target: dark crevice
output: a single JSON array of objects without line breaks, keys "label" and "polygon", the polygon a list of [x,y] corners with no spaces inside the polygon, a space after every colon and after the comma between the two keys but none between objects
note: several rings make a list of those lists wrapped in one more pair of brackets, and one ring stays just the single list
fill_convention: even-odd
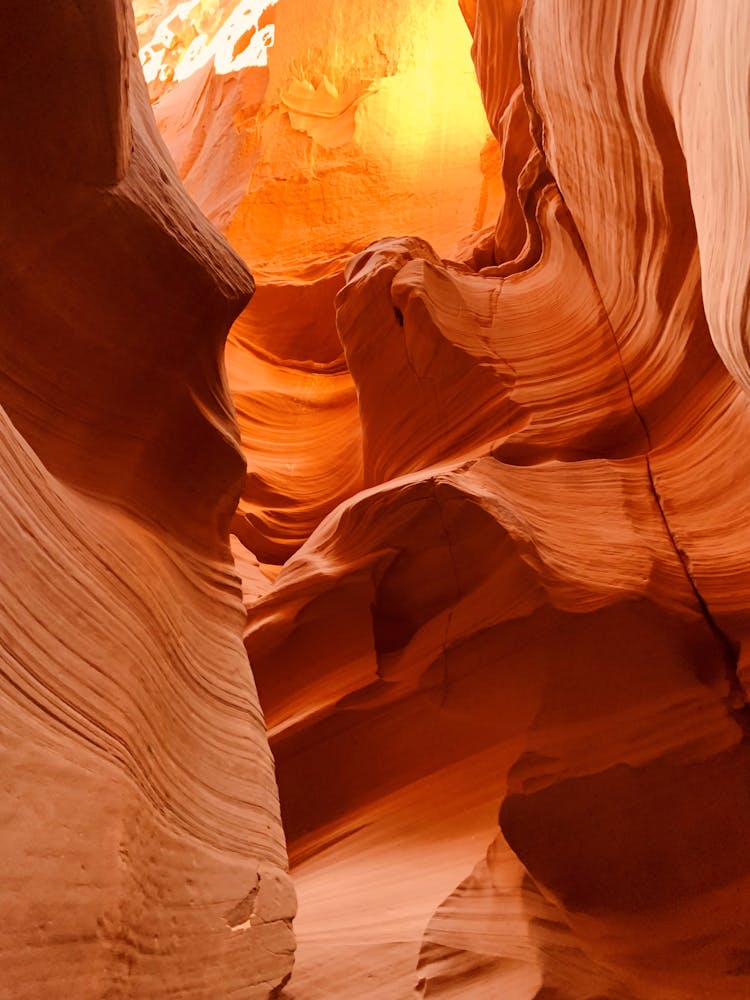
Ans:
[{"label": "dark crevice", "polygon": [[[433,479],[433,496],[447,547],[447,551],[453,574],[456,597],[456,604],[461,599],[462,593],[457,562],[453,544],[446,521],[441,501],[438,494],[438,483]],[[455,604],[447,612],[445,627],[442,644],[441,656],[443,669],[441,707],[445,705],[448,696],[449,688],[448,653],[450,646],[450,632],[452,624]]]}]

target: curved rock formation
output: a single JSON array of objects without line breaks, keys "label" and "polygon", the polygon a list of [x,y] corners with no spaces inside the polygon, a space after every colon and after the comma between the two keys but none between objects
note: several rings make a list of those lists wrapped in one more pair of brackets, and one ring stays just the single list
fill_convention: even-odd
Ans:
[{"label": "curved rock formation", "polygon": [[[3,538],[11,572],[3,646],[9,804],[2,821],[9,893],[4,970],[10,997],[269,997],[295,1000],[502,997],[518,1000],[745,1000],[750,990],[750,760],[747,698],[750,376],[747,369],[749,23],[742,0],[456,0],[302,3],[298,0],[135,0],[138,40],[157,120],[178,170],[161,147],[142,84],[121,4],[55,4],[43,31],[25,10],[9,14],[0,128],[13,155],[0,165],[8,209],[3,234]],[[299,906],[296,973],[290,984],[293,906],[270,754],[240,635],[242,623],[272,747]],[[242,263],[181,190],[178,179],[256,272],[258,295]]]},{"label": "curved rock formation", "polygon": [[[330,0],[310,6],[297,0],[218,1],[164,5],[144,0],[137,3],[142,48],[158,123],[189,192],[252,268],[259,290],[231,333],[227,364],[250,471],[234,530],[262,562],[281,565],[337,504],[363,486],[357,397],[337,336],[333,300],[343,283],[343,268],[350,255],[387,232],[419,231],[444,253],[452,253],[461,237],[494,223],[502,194],[496,143],[491,139],[468,50],[464,25],[454,0],[369,0],[352,5]],[[416,44],[429,23],[430,46]]]},{"label": "curved rock formation", "polygon": [[226,331],[254,289],[244,265],[186,196],[155,128],[139,66],[131,12],[125,3],[49,3],[43,19],[28,5],[8,13],[2,37],[3,79],[0,120],[4,152],[0,172],[3,193],[0,487],[3,609],[0,672],[3,693],[2,774],[3,943],[1,996],[21,1000],[52,996],[146,1000],[177,995],[205,1000],[232,995],[264,998],[287,977],[292,965],[294,896],[289,880],[271,757],[241,636],[243,614],[227,541],[244,467],[221,361]]},{"label": "curved rock formation", "polygon": [[[488,116],[502,148],[507,199],[494,233],[481,236],[459,264],[445,261],[420,239],[382,240],[351,260],[337,303],[337,325],[359,400],[365,490],[339,506],[280,571],[272,590],[250,607],[247,640],[272,734],[286,822],[302,898],[301,954],[332,962],[304,907],[319,906],[324,878],[351,915],[370,910],[342,940],[383,953],[374,914],[427,903],[441,882],[444,837],[453,841],[455,865],[478,828],[472,816],[389,840],[394,795],[429,823],[438,802],[450,813],[467,799],[499,805],[502,835],[437,911],[426,933],[418,974],[426,996],[647,1000],[745,996],[748,989],[747,837],[750,828],[745,660],[748,479],[737,445],[750,431],[744,371],[744,181],[721,157],[741,157],[748,47],[734,43],[748,31],[734,3],[720,12],[695,4],[590,5],[568,0],[463,3]],[[416,933],[395,920],[382,978],[361,995],[405,995],[406,960],[395,945]],[[357,853],[393,892],[386,902],[375,888],[350,901],[346,889]],[[738,259],[716,253],[717,219],[729,204]],[[698,140],[699,108],[712,106],[716,160]]]}]

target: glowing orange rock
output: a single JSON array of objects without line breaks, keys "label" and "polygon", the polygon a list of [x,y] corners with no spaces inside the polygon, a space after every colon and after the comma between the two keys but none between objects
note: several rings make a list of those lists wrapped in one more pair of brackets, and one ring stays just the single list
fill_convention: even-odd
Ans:
[{"label": "glowing orange rock", "polygon": [[[442,253],[451,255],[462,238],[494,223],[501,198],[498,159],[484,151],[489,132],[468,50],[466,30],[454,0],[430,0],[429,4],[389,0],[348,5],[332,0],[313,6],[296,1],[225,3],[141,4],[141,55],[153,80],[154,113],[189,192],[251,266],[259,286],[257,295],[233,330],[227,362],[250,472],[234,529],[263,561],[281,564],[336,504],[362,487],[362,459],[356,395],[336,335],[333,300],[343,283],[343,266],[350,255],[385,233],[408,231],[430,241]],[[429,23],[430,45],[414,44]]]},{"label": "glowing orange rock", "polygon": [[[94,63],[98,88],[58,65],[63,24],[35,62],[67,85],[51,92],[18,45],[7,55],[8,77],[37,97],[46,138],[38,149],[8,101],[0,120],[19,156],[9,171],[7,310],[34,336],[10,339],[7,365],[9,540],[37,594],[42,619],[84,620],[98,565],[113,657],[100,669],[95,647],[33,649],[13,592],[11,638],[26,643],[23,671],[9,658],[14,703],[28,682],[22,738],[11,738],[11,764],[31,790],[7,820],[13,869],[24,870],[26,834],[50,801],[78,824],[62,829],[71,864],[45,867],[46,885],[89,858],[93,830],[76,794],[49,796],[50,782],[94,794],[123,825],[84,890],[119,902],[91,929],[99,899],[65,915],[82,945],[58,978],[76,996],[131,977],[144,998],[163,988],[268,992],[289,970],[291,909],[271,774],[251,685],[235,646],[240,613],[224,543],[229,525],[248,610],[246,635],[275,753],[287,835],[302,900],[297,988],[309,1000],[346,990],[360,1000],[392,1000],[419,985],[425,995],[570,1000],[743,1000],[747,995],[750,911],[747,684],[749,520],[747,313],[747,21],[741,2],[594,4],[576,0],[339,3],[137,2],[141,47],[157,118],[190,192],[258,273],[259,293],[234,326],[226,359],[250,470],[234,516],[241,466],[219,363],[225,330],[251,290],[243,268],[180,193],[138,96],[132,153],[123,77]],[[92,16],[88,53],[124,45],[120,21]],[[35,155],[48,165],[51,189],[30,202],[23,185]],[[85,91],[105,105],[70,132],[67,123]],[[34,682],[62,717],[62,736],[36,709]],[[14,941],[25,941],[31,911],[18,904],[10,924]],[[201,895],[181,877],[192,858],[207,873]],[[87,985],[76,980],[79,955],[103,962]],[[484,112],[460,37],[468,24]],[[47,566],[49,522],[67,560]],[[12,983],[36,982],[15,948]],[[88,749],[70,736],[105,716]],[[132,597],[155,579],[146,612]],[[170,917],[188,911],[176,941]],[[105,667],[125,663],[127,685]],[[114,691],[100,711],[97,684]],[[50,671],[59,656],[71,674]]]},{"label": "glowing orange rock", "polygon": [[[442,882],[447,891],[426,932],[417,974],[426,995],[631,1000],[738,998],[747,993],[750,798],[746,690],[750,477],[744,450],[750,427],[744,356],[747,191],[729,151],[743,150],[748,46],[738,4],[721,9],[641,2],[620,11],[560,0],[513,3],[463,3],[489,120],[502,146],[506,199],[496,227],[448,263],[421,240],[384,238],[350,261],[337,303],[337,324],[359,399],[366,489],[328,516],[250,609],[247,637],[269,723],[303,905],[324,905],[326,877],[354,930],[302,923],[300,974],[314,984],[316,967],[351,967],[354,943],[385,959],[382,976],[362,995],[387,997],[404,983],[410,955],[385,946],[376,926],[387,906],[400,941],[416,940],[416,908],[426,916]],[[431,818],[470,805],[468,819],[405,834],[392,815],[400,809]],[[493,846],[476,854],[453,893],[450,873],[481,829]],[[718,157],[706,158],[697,110],[717,103],[710,126]],[[739,258],[719,253],[722,211],[733,206],[728,236]],[[373,887],[360,885],[356,857],[366,858]],[[492,804],[500,806],[501,836],[490,835]]]}]

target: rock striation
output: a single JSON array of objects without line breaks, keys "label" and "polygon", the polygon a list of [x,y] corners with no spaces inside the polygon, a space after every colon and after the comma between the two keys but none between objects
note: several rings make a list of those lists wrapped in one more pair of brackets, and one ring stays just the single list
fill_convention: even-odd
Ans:
[{"label": "rock striation", "polygon": [[[280,566],[338,503],[362,489],[363,479],[357,396],[336,329],[334,302],[348,258],[385,233],[420,232],[445,254],[453,254],[460,238],[494,224],[501,198],[497,144],[489,130],[466,40],[464,23],[454,0],[365,0],[354,5],[328,0],[311,5],[300,0],[217,0],[167,5],[141,0],[135,4],[141,48],[157,121],[189,193],[250,265],[258,286],[251,308],[245,309],[228,338],[227,365],[248,464],[248,478],[233,529],[264,565]],[[429,23],[430,46],[417,44]]]},{"label": "rock striation", "polygon": [[[748,249],[748,62],[750,27],[744,0],[445,0],[302,4],[299,0],[134,0],[137,41],[123,3],[57,3],[44,24],[24,9],[5,16],[2,184],[7,206],[2,242],[2,542],[9,569],[3,592],[4,781],[5,995],[146,998],[287,997],[291,1000],[505,997],[518,1000],[745,1000],[750,992],[749,492]],[[291,982],[295,900],[287,872],[285,835],[300,909],[294,925],[299,954]]]},{"label": "rock striation", "polygon": [[[419,237],[384,238],[350,259],[336,303],[338,331],[358,396],[364,490],[342,502],[284,565],[271,590],[249,607],[247,641],[272,736],[286,824],[303,905],[299,928],[303,956],[308,938],[322,948],[306,905],[322,906],[324,881],[351,915],[369,910],[352,931],[327,929],[352,951],[367,947],[382,971],[361,996],[407,995],[406,957],[397,950],[418,922],[397,916],[421,899],[422,908],[477,836],[488,838],[426,927],[415,980],[426,996],[647,1000],[745,997],[748,990],[748,767],[746,670],[748,499],[741,449],[750,429],[745,364],[748,200],[745,196],[747,25],[739,4],[589,4],[559,0],[462,3],[489,123],[501,147],[506,199],[493,232],[478,234],[452,262]],[[386,902],[376,888],[351,895],[355,856],[392,889]],[[393,836],[395,801],[423,819],[423,829]],[[385,942],[373,926],[384,912],[395,913]],[[491,836],[486,816],[499,807],[499,830]]]},{"label": "rock striation", "polygon": [[17,5],[3,21],[0,179],[4,210],[0,255],[0,403],[0,548],[3,552],[0,681],[2,690],[2,996],[14,1000],[59,996],[144,1000],[179,996],[207,1000],[233,994],[266,999],[292,967],[294,895],[289,878],[273,765],[241,635],[244,617],[227,535],[245,469],[221,360],[228,327],[254,290],[245,266],[186,195],[156,129],[139,64],[132,12],[124,2],[48,3],[43,20],[31,5]]}]

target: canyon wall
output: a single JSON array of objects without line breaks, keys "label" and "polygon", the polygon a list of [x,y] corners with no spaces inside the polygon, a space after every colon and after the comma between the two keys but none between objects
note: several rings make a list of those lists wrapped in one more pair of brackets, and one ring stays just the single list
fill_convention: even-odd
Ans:
[{"label": "canyon wall", "polygon": [[[350,990],[359,997],[429,996],[649,1000],[747,996],[748,772],[744,642],[747,625],[748,488],[743,447],[750,417],[746,393],[747,277],[747,23],[736,1],[717,9],[696,1],[590,4],[577,0],[465,0],[461,5],[494,148],[478,133],[461,143],[497,196],[497,225],[453,213],[471,187],[446,188],[439,208],[454,245],[419,212],[383,226],[381,202],[352,166],[362,155],[378,184],[395,161],[365,143],[371,93],[330,84],[342,51],[403,59],[404,34],[389,39],[382,24],[409,27],[414,45],[433,46],[432,18],[414,4],[380,5],[378,27],[339,4],[318,14],[283,0],[266,6],[255,30],[266,32],[261,67],[237,71],[267,82],[230,128],[188,101],[188,82],[166,72],[153,88],[156,116],[196,197],[210,212],[223,186],[215,153],[235,143],[230,189],[240,205],[218,220],[266,285],[235,329],[230,370],[251,470],[234,530],[248,607],[247,642],[269,727],[301,909],[297,923],[300,957],[290,995],[313,1000]],[[248,358],[262,355],[286,386],[258,417]],[[413,188],[414,199],[432,207],[435,176],[452,177],[437,149]],[[228,84],[214,61],[200,87],[221,114]],[[465,118],[447,103],[421,111],[460,135]],[[192,157],[181,159],[194,110],[215,130],[210,148],[194,128]],[[287,460],[274,479],[261,451],[274,433]],[[316,164],[303,196],[291,161]],[[336,368],[315,386],[308,372],[337,354]],[[302,484],[309,473],[326,499],[312,506]],[[307,254],[304,280],[278,271]],[[363,240],[382,237],[360,249],[345,224],[354,217]],[[304,324],[308,338],[295,366],[288,361]],[[278,216],[269,222],[264,205],[278,193]],[[337,211],[342,219],[321,237],[326,220]],[[338,355],[330,318],[335,296]]]},{"label": "canyon wall", "polygon": [[[230,333],[226,361],[250,472],[234,524],[235,533],[263,564],[280,566],[337,504],[363,488],[361,437],[356,390],[337,335],[334,302],[348,258],[384,234],[419,231],[445,254],[453,255],[459,238],[494,224],[501,199],[498,149],[484,114],[461,14],[453,0],[406,3],[400,0],[364,0],[355,5],[329,0],[311,6],[298,0],[161,4],[143,0],[135,6],[156,119],[189,193],[250,265],[258,287],[251,308],[245,309]],[[429,23],[429,43],[421,43]]]},{"label": "canyon wall", "polygon": [[[744,1000],[750,990],[750,760],[747,705],[750,518],[748,323],[749,25],[743,0],[446,0],[303,4],[300,0],[134,0],[137,41],[125,2],[54,4],[45,23],[23,9],[6,16],[0,131],[5,139],[2,320],[3,634],[3,881],[6,903],[3,998],[287,997],[291,1000],[506,997],[515,1000]],[[287,872],[285,835],[300,909],[292,980],[294,895]]]},{"label": "canyon wall", "polygon": [[228,327],[254,290],[244,264],[186,196],[154,124],[137,55],[132,10],[117,0],[49,3],[41,20],[33,5],[18,5],[3,18],[1,115],[3,218],[1,244],[0,545],[3,554],[0,680],[2,687],[2,934],[0,995],[6,1000],[69,996],[75,1000],[246,997],[267,998],[292,969],[294,895],[289,878],[272,761],[241,634],[244,616],[227,537],[245,469],[221,360]]}]

